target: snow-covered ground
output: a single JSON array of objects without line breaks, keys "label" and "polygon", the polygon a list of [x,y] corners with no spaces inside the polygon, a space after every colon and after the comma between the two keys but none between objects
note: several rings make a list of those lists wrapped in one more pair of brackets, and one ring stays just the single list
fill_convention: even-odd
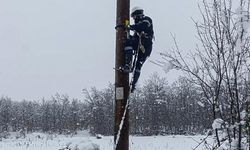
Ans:
[{"label": "snow-covered ground", "polygon": [[[72,150],[113,150],[113,136],[102,137],[100,140],[95,137],[89,136],[88,134],[84,133],[79,134],[75,136],[53,135],[48,135],[40,133],[34,133],[32,134],[28,134],[26,138],[22,139],[21,138],[17,139],[14,137],[0,141],[0,150],[58,150],[64,148],[68,145]],[[130,136],[130,150],[191,150],[197,146],[204,136],[183,136],[177,135],[179,136],[149,136],[145,137],[137,136]],[[196,149],[201,150],[205,148],[201,146]]]}]

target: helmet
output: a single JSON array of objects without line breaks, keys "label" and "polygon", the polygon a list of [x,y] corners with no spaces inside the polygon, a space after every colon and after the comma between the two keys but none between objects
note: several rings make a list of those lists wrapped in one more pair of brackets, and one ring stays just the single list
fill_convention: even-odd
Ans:
[{"label": "helmet", "polygon": [[132,17],[139,16],[143,15],[143,11],[144,11],[142,8],[138,7],[134,7],[133,9],[132,7],[131,16]]}]

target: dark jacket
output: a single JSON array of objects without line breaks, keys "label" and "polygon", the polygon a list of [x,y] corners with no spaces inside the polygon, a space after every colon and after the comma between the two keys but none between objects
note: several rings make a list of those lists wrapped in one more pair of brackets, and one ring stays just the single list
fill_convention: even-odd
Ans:
[{"label": "dark jacket", "polygon": [[130,29],[135,31],[140,34],[143,32],[145,33],[145,37],[148,38],[152,40],[154,36],[153,26],[152,19],[150,17],[146,16],[142,16],[142,17],[136,20],[135,19],[135,24],[130,26]]}]

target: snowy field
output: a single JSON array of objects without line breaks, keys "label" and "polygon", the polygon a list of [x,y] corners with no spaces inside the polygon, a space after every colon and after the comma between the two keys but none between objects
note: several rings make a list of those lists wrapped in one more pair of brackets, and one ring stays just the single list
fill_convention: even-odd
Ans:
[{"label": "snowy field", "polygon": [[[88,134],[84,133],[71,137],[72,136],[54,135],[48,135],[40,133],[34,133],[32,134],[28,134],[26,138],[22,139],[21,138],[17,139],[13,136],[12,138],[8,139],[3,139],[0,142],[0,150],[59,150],[65,148],[67,144],[72,150],[93,150],[93,145],[99,147],[99,150],[113,150],[113,136],[102,137],[100,140],[95,137],[89,136]],[[199,141],[204,137],[202,136],[150,136],[146,137],[136,136],[130,136],[130,150],[191,150],[197,146]],[[203,150],[202,145],[196,150]]]}]

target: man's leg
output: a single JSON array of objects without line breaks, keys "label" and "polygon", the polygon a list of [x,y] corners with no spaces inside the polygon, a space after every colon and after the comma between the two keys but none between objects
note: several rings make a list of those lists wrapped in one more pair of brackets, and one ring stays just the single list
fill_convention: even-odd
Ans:
[{"label": "man's leg", "polygon": [[123,69],[123,71],[128,73],[132,71],[131,69],[132,67],[133,49],[132,42],[129,40],[127,40],[124,45],[124,56],[125,54],[124,59],[124,65],[122,69]]},{"label": "man's leg", "polygon": [[131,88],[131,92],[132,94],[135,89],[136,84],[140,76],[142,66],[144,63],[147,57],[148,56],[146,56],[140,51],[138,55],[138,60],[137,60],[134,72],[132,81],[131,85],[133,86]]},{"label": "man's leg", "polygon": [[144,54],[140,49],[138,53],[138,58],[136,64],[134,73],[132,82],[131,92],[132,94],[135,89],[136,84],[140,76],[141,69],[143,65],[146,60],[150,55],[152,50],[152,41],[150,40],[146,41],[148,40],[144,41],[143,40],[145,50]]},{"label": "man's leg", "polygon": [[131,93],[133,93],[135,89],[136,84],[140,76],[141,69],[140,71],[139,67],[137,67],[137,64],[134,72],[132,81],[131,86]]}]

